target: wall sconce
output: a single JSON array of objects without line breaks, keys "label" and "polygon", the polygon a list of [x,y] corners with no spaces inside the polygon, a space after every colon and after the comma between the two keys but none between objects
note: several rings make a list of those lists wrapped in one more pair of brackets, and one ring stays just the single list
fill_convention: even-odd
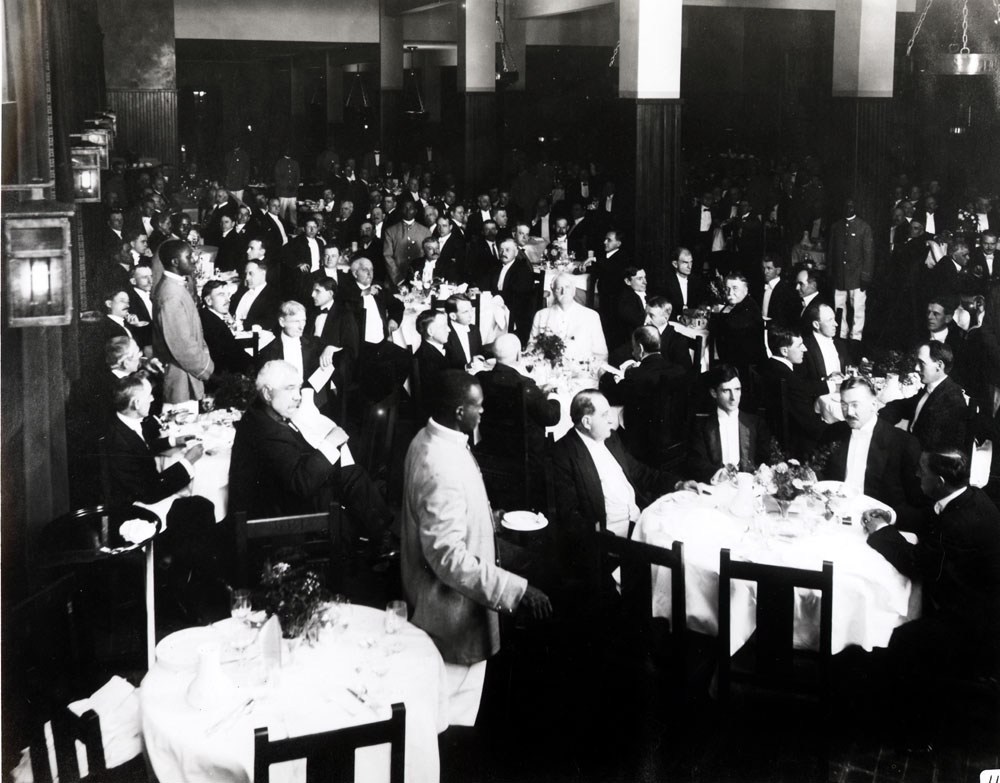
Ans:
[{"label": "wall sconce", "polygon": [[79,134],[70,134],[71,143],[77,146],[88,145],[96,145],[99,149],[99,158],[100,168],[105,170],[110,168],[110,132],[106,129],[88,129]]},{"label": "wall sconce", "polygon": [[70,246],[70,227],[73,210],[72,206],[53,202],[29,202],[11,207],[3,219],[7,322],[10,327],[65,326],[72,320],[72,258]]},{"label": "wall sconce", "polygon": [[432,161],[433,152],[433,148],[430,146],[426,146],[425,149],[427,161],[430,162]]},{"label": "wall sconce", "polygon": [[74,200],[78,202],[101,202],[101,184],[100,147],[93,145],[74,146],[70,149],[74,191]]},{"label": "wall sconce", "polygon": [[88,119],[84,121],[84,133],[99,132],[104,136],[103,142],[93,141],[91,143],[103,143],[109,153],[115,148],[115,123],[108,119]]},{"label": "wall sconce", "polygon": [[381,155],[381,153],[379,149],[375,149],[374,151],[374,155],[375,165],[378,166],[380,165]]}]

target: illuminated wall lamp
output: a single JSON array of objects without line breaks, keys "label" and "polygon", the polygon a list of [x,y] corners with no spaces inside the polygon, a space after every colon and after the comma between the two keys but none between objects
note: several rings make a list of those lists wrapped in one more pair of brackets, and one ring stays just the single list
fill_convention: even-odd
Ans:
[{"label": "illuminated wall lamp", "polygon": [[101,180],[100,147],[93,145],[74,146],[70,148],[74,193],[74,201],[79,202],[101,202]]},{"label": "illuminated wall lamp", "polygon": [[110,168],[110,153],[111,145],[110,141],[111,135],[107,129],[97,129],[89,128],[78,134],[70,134],[71,142],[75,145],[82,145],[91,144],[100,148],[100,167],[105,170]]},{"label": "illuminated wall lamp", "polygon": [[6,294],[7,324],[12,327],[67,326],[72,320],[72,259],[70,245],[70,220],[73,214],[73,207],[52,202],[28,202],[15,208],[4,216],[3,226],[4,240],[4,265],[6,272]]}]

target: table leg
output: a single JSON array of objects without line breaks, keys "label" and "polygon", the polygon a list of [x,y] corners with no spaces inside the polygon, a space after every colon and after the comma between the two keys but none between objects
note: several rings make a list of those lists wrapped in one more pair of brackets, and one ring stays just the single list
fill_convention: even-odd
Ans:
[{"label": "table leg", "polygon": [[155,662],[155,646],[156,642],[155,633],[155,573],[154,542],[151,538],[145,548],[145,561],[144,576],[145,584],[146,618],[147,660],[147,668],[151,670]]}]

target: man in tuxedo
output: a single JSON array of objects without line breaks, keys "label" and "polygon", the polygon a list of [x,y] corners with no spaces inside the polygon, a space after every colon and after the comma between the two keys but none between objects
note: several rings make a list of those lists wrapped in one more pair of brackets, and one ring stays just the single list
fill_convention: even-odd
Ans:
[{"label": "man in tuxedo", "polygon": [[308,302],[311,289],[312,273],[318,270],[322,260],[326,242],[319,233],[319,224],[315,217],[310,217],[305,220],[303,233],[294,237],[283,250],[284,262],[282,266],[282,296],[286,299],[293,299],[304,304]]},{"label": "man in tuxedo", "polygon": [[176,403],[200,399],[204,393],[204,381],[211,377],[214,367],[203,333],[195,302],[188,288],[188,279],[194,272],[191,247],[181,240],[170,240],[161,245],[159,256],[165,273],[153,293],[153,353],[164,366],[164,402]]},{"label": "man in tuxedo", "polygon": [[103,255],[108,256],[116,254],[120,248],[124,235],[124,215],[120,209],[112,209],[109,213],[107,222],[107,226],[103,233],[99,247],[102,249]]},{"label": "man in tuxedo", "polygon": [[667,446],[683,437],[683,433],[672,431],[673,420],[668,409],[671,391],[685,387],[688,381],[687,368],[672,362],[661,353],[660,333],[655,326],[639,326],[631,334],[632,358],[621,374],[607,372],[600,379],[599,388],[611,405],[624,406],[624,431],[622,439],[630,454],[641,462],[653,466],[663,464]]},{"label": "man in tuxedo", "polygon": [[227,189],[220,187],[216,192],[215,202],[209,214],[205,220],[205,228],[204,233],[207,243],[218,245],[222,232],[221,220],[223,216],[228,216],[234,225],[238,215],[239,203],[231,197]]},{"label": "man in tuxedo", "polygon": [[259,220],[264,236],[265,241],[270,251],[274,253],[287,244],[292,231],[291,224],[286,224],[281,215],[281,201],[277,198],[272,198],[267,201],[267,209]]},{"label": "man in tuxedo", "polygon": [[342,200],[339,205],[337,217],[331,222],[330,231],[333,240],[346,247],[359,239],[358,219],[353,200]]},{"label": "man in tuxedo", "polygon": [[685,308],[690,307],[698,307],[704,304],[707,299],[707,285],[701,276],[693,272],[693,256],[688,248],[678,247],[671,262],[674,272],[673,274],[668,273],[665,285],[665,294],[671,305],[672,319],[676,320],[682,315]]},{"label": "man in tuxedo", "polygon": [[918,210],[915,214],[913,219],[919,221],[924,226],[927,233],[933,237],[950,228],[948,221],[946,216],[942,214],[938,208],[938,199],[931,195],[927,195],[923,202],[923,208]]},{"label": "man in tuxedo", "polygon": [[440,258],[444,264],[450,268],[464,268],[466,255],[466,244],[460,233],[456,231],[454,225],[450,219],[442,216],[438,218],[432,235],[437,237]]},{"label": "man in tuxedo", "polygon": [[644,465],[627,452],[612,427],[614,414],[606,397],[597,390],[584,390],[575,395],[569,407],[573,428],[556,442],[552,455],[557,507],[559,516],[555,530],[557,552],[562,584],[572,605],[577,606],[593,576],[593,565],[596,561],[597,531],[606,529],[624,537],[630,534],[643,506],[651,499],[680,487],[676,477]]},{"label": "man in tuxedo", "polygon": [[924,386],[916,396],[890,402],[880,411],[878,416],[893,425],[904,419],[909,421],[908,431],[915,436],[924,450],[967,449],[966,434],[968,415],[968,408],[961,388],[950,376],[955,355],[947,344],[932,340],[921,344],[918,351],[916,365]]},{"label": "man in tuxedo", "polygon": [[846,482],[853,489],[887,504],[896,511],[899,523],[904,526],[912,522],[926,502],[917,475],[921,447],[916,438],[876,415],[878,406],[876,392],[871,382],[862,377],[850,377],[840,385],[841,405],[846,420],[828,426],[820,440],[820,448],[830,452],[822,478]]},{"label": "man in tuxedo", "polygon": [[572,201],[570,208],[570,222],[567,234],[567,246],[569,253],[573,254],[579,260],[585,259],[591,247],[590,231],[591,227],[587,214],[582,203],[578,201]]},{"label": "man in tuxedo", "polygon": [[495,220],[491,219],[483,222],[482,229],[482,236],[473,242],[469,248],[467,257],[470,282],[473,286],[486,288],[490,277],[500,263],[498,226]]},{"label": "man in tuxedo", "polygon": [[708,327],[720,362],[732,365],[746,373],[750,364],[759,364],[764,358],[763,322],[758,305],[749,295],[747,279],[741,274],[732,272],[724,279],[726,306],[712,316]]},{"label": "man in tuxedo", "polygon": [[522,254],[528,263],[532,265],[536,265],[541,263],[547,244],[543,239],[535,237],[530,234],[530,224],[522,222],[516,225],[514,238],[517,246],[518,252]]},{"label": "man in tuxedo", "polygon": [[278,360],[286,361],[297,369],[303,379],[303,388],[311,387],[315,393],[315,407],[322,409],[328,400],[329,382],[316,388],[311,386],[310,380],[320,365],[320,355],[323,348],[322,343],[311,335],[305,333],[307,322],[306,309],[298,302],[292,300],[282,303],[278,320],[280,329],[275,340],[260,351],[257,361],[258,370],[269,361]]},{"label": "man in tuxedo", "polygon": [[782,270],[784,263],[780,254],[768,252],[761,261],[761,267],[764,283],[758,297],[753,297],[761,303],[762,316],[771,329],[776,325],[787,327],[797,326],[800,315],[800,300],[791,283],[783,279]]},{"label": "man in tuxedo", "polygon": [[[831,225],[827,258],[835,291],[835,306],[844,313],[840,327],[840,337],[861,340],[865,323],[866,293],[874,275],[874,256],[872,232],[870,226],[855,213],[854,199],[847,199],[844,208],[844,218]],[[848,318],[849,310],[852,318]]]},{"label": "man in tuxedo", "polygon": [[598,309],[604,329],[614,331],[615,312],[619,298],[626,287],[624,273],[631,264],[630,260],[622,248],[625,233],[616,229],[606,232],[603,242],[603,254],[594,262],[585,262],[584,267],[595,279],[595,286],[598,296]]},{"label": "man in tuxedo", "polygon": [[449,324],[449,333],[446,345],[446,353],[450,366],[468,367],[477,357],[482,360],[483,346],[480,332],[474,323],[475,311],[472,301],[464,294],[454,294],[445,301],[445,309]]},{"label": "man in tuxedo", "polygon": [[[808,458],[815,450],[826,426],[822,419],[815,411],[815,399],[829,391],[827,384],[821,381],[807,378],[794,370],[802,365],[807,351],[800,333],[794,328],[772,325],[768,331],[767,336],[771,356],[761,369],[766,389],[763,399],[769,427],[776,435],[782,429],[779,425],[784,405],[787,416],[788,430],[785,434],[785,441],[781,445],[793,455],[803,460]],[[782,396],[782,383],[786,392]]]},{"label": "man in tuxedo", "polygon": [[713,368],[707,379],[710,394],[716,406],[714,411],[706,416],[696,417],[688,441],[686,474],[696,481],[718,483],[726,478],[726,466],[732,466],[741,471],[753,472],[760,463],[769,458],[770,434],[765,422],[754,414],[740,411],[739,407],[742,396],[742,386],[739,374],[734,366],[723,364]]},{"label": "man in tuxedo", "polygon": [[862,519],[869,545],[885,557],[900,573],[922,585],[923,612],[920,617],[895,628],[888,646],[889,702],[896,707],[895,725],[902,741],[911,743],[932,740],[948,719],[945,694],[955,678],[996,677],[1000,654],[1000,511],[983,491],[969,485],[969,460],[963,452],[957,450],[925,451],[919,458],[920,489],[933,503],[933,509],[926,509],[917,529],[918,543],[912,544],[899,533],[898,527],[870,515]]},{"label": "man in tuxedo", "polygon": [[235,229],[235,220],[228,215],[224,214],[219,218],[219,233],[217,238],[218,248],[215,264],[217,270],[223,272],[235,271],[241,265],[245,257],[246,249],[242,236]]},{"label": "man in tuxedo", "polygon": [[137,342],[148,356],[152,355],[152,305],[153,272],[151,266],[139,265],[132,269],[130,280],[130,286],[128,290],[129,304],[128,313],[133,318],[129,328]]},{"label": "man in tuxedo", "polygon": [[606,334],[608,344],[616,345],[626,339],[639,327],[645,323],[646,315],[646,300],[647,278],[645,270],[631,266],[626,269],[624,274],[626,287],[619,296],[611,334]]},{"label": "man in tuxedo", "polygon": [[927,276],[928,284],[928,293],[932,292],[957,297],[965,293],[987,294],[988,282],[985,270],[970,264],[971,253],[969,243],[963,238],[957,237],[948,246],[948,254],[937,262]]},{"label": "man in tuxedo", "polygon": [[251,357],[236,340],[231,330],[232,318],[229,312],[230,295],[224,282],[217,280],[210,280],[204,286],[201,294],[204,307],[200,308],[199,314],[206,343],[215,366],[214,380],[218,381],[218,376],[224,373],[249,373],[252,365]]},{"label": "man in tuxedo", "polygon": [[465,369],[465,362],[453,356],[449,358],[446,347],[450,332],[448,316],[439,310],[430,310],[420,313],[417,319],[417,330],[422,340],[414,355],[414,361],[419,378],[419,390],[417,396],[421,420],[430,414],[431,402],[429,398],[435,388],[442,372],[448,369]]},{"label": "man in tuxedo", "polygon": [[[691,353],[687,337],[678,333],[670,323],[671,313],[671,304],[665,297],[657,296],[647,297],[645,312],[646,316],[643,324],[656,327],[660,337],[661,353],[672,363],[680,366],[689,371],[692,366]],[[626,355],[622,356],[621,349],[615,349],[609,360],[614,366],[618,366],[631,355],[631,343],[628,342]]]},{"label": "man in tuxedo", "polygon": [[805,377],[811,381],[821,381],[828,384],[828,391],[834,392],[843,379],[845,369],[851,361],[846,342],[836,337],[836,319],[832,308],[827,304],[814,302],[808,309],[805,319],[810,325],[810,329],[804,340],[806,355],[803,366]]},{"label": "man in tuxedo", "polygon": [[546,243],[550,242],[555,238],[554,219],[551,210],[549,199],[543,196],[536,202],[535,216],[530,222],[530,231],[531,235],[545,240]]},{"label": "man in tuxedo", "polygon": [[349,435],[336,424],[315,447],[306,439],[296,423],[302,404],[302,377],[297,368],[286,361],[277,360],[266,363],[257,374],[256,383],[258,397],[237,425],[230,466],[230,509],[247,512],[253,518],[325,511],[333,500],[339,500],[357,526],[356,534],[367,538],[373,558],[386,557],[395,546],[391,532],[392,514],[364,468],[356,464],[348,446]]},{"label": "man in tuxedo", "polygon": [[416,221],[416,208],[414,202],[408,201],[401,206],[402,218],[399,222],[389,225],[383,232],[383,254],[388,274],[388,284],[395,287],[410,277],[412,263],[422,256],[422,241],[430,236],[430,231],[424,226]]},{"label": "man in tuxedo", "polygon": [[243,284],[239,286],[230,303],[230,314],[241,323],[244,331],[250,331],[255,325],[266,331],[274,331],[277,326],[278,311],[280,307],[280,298],[267,281],[269,264],[264,259],[246,261]]},{"label": "man in tuxedo", "polygon": [[[480,371],[475,377],[483,389],[485,416],[495,421],[496,414],[491,409],[490,400],[498,395],[509,394],[515,389],[523,387],[527,414],[526,419],[529,467],[538,475],[542,473],[545,433],[545,428],[556,425],[560,419],[560,403],[548,387],[540,387],[526,372],[521,361],[521,344],[515,335],[507,334],[499,336],[494,344],[495,365],[492,369]],[[519,457],[519,444],[489,442],[486,446],[492,455],[509,451],[511,457]],[[496,438],[502,438],[503,426],[493,426],[490,430]]]},{"label": "man in tuxedo", "polygon": [[154,255],[160,244],[168,239],[177,239],[179,237],[172,234],[171,230],[172,218],[168,212],[156,212],[152,218],[153,230],[147,237],[147,244]]},{"label": "man in tuxedo", "polygon": [[799,315],[801,332],[808,334],[812,328],[808,315],[809,308],[815,302],[826,302],[825,298],[819,292],[819,276],[817,271],[810,266],[802,266],[795,273],[795,289],[800,301],[800,308]]},{"label": "man in tuxedo", "polygon": [[959,300],[951,297],[938,295],[931,298],[928,303],[926,313],[927,340],[946,344],[952,349],[954,360],[953,370],[964,365],[965,332],[954,322],[953,315],[957,309]]},{"label": "man in tuxedo", "polygon": [[488,220],[493,220],[491,199],[488,193],[484,192],[477,195],[477,208],[470,213],[468,219],[468,230],[470,242],[483,236],[483,224]]},{"label": "man in tuxedo", "polygon": [[494,269],[489,281],[489,289],[493,295],[501,295],[510,313],[509,331],[517,335],[521,341],[522,345],[526,345],[530,335],[532,321],[535,310],[534,275],[531,267],[523,255],[518,252],[518,246],[514,240],[504,240],[500,246],[500,265]]}]

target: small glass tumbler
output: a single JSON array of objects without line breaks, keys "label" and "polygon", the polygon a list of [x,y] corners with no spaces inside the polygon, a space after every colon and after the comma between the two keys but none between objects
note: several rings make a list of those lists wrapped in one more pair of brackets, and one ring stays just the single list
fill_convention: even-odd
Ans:
[{"label": "small glass tumbler", "polygon": [[395,600],[389,602],[386,607],[384,629],[387,634],[395,634],[405,625],[408,615],[406,602],[401,600]]}]

